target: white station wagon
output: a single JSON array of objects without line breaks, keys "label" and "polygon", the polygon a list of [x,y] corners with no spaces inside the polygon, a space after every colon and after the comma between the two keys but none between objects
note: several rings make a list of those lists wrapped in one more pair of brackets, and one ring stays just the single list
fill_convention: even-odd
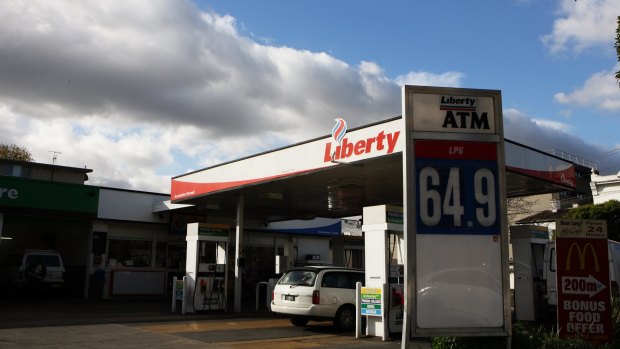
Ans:
[{"label": "white station wagon", "polygon": [[65,269],[61,255],[55,251],[45,250],[23,250],[10,253],[0,267],[0,287],[6,292],[12,293],[19,292],[36,292],[62,288],[64,284],[64,279]]},{"label": "white station wagon", "polygon": [[329,266],[309,266],[295,268],[288,271],[280,278],[274,289],[272,296],[271,308],[272,312],[289,317],[295,326],[305,326],[309,320],[319,321],[332,320],[335,326],[343,330],[352,330],[355,325],[355,288],[357,282],[364,282],[364,274],[363,270]]}]

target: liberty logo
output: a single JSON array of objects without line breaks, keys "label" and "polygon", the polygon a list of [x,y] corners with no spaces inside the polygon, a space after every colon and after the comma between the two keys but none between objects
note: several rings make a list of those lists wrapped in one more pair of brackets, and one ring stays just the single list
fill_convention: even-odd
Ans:
[{"label": "liberty logo", "polygon": [[325,148],[323,162],[329,162],[338,163],[338,160],[343,160],[348,158],[376,152],[383,152],[390,154],[395,151],[399,137],[401,131],[391,132],[380,131],[375,135],[361,139],[355,139],[351,140],[345,136],[347,131],[347,124],[345,120],[341,118],[335,118],[336,123],[332,130],[332,141],[326,143]]},{"label": "liberty logo", "polygon": [[[342,118],[337,118],[333,120],[336,121],[336,122],[332,130],[332,136],[333,140],[338,144],[333,148],[337,149],[340,147],[342,140],[346,134],[347,130],[347,125],[346,121]],[[334,150],[335,151],[331,154],[331,158],[333,161],[336,155],[336,150]]]},{"label": "liberty logo", "polygon": [[483,112],[479,116],[477,112],[476,98],[469,97],[441,96],[440,105],[440,110],[445,110],[446,112],[442,128],[483,129],[490,130],[487,112]]}]

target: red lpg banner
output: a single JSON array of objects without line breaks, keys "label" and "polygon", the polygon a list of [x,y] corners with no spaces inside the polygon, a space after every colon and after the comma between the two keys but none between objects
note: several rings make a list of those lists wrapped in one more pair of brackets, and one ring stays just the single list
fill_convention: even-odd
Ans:
[{"label": "red lpg banner", "polygon": [[608,241],[605,221],[583,220],[561,220],[556,223],[557,273],[558,307],[558,329],[561,337],[580,337],[596,344],[609,343],[613,338],[613,332],[611,318],[612,307],[611,300],[608,254]]}]

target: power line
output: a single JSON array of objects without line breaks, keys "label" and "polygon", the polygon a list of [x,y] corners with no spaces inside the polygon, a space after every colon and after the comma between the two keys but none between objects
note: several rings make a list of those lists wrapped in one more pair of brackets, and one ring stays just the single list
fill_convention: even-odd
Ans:
[{"label": "power line", "polygon": [[603,158],[611,155],[616,152],[619,152],[620,150],[620,148],[616,148],[616,149],[611,150],[598,155],[592,159],[595,160]]}]

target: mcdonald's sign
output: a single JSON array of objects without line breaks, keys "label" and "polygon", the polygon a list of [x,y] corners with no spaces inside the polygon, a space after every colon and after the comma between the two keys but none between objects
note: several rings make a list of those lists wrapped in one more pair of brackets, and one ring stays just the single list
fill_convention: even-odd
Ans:
[{"label": "mcdonald's sign", "polygon": [[581,337],[597,345],[610,342],[613,336],[613,331],[611,321],[611,313],[612,309],[611,300],[608,251],[608,243],[605,224],[600,224],[596,221],[564,221],[556,222],[557,283],[558,301],[557,313],[559,333],[561,337]]},{"label": "mcdonald's sign", "polygon": [[583,245],[583,249],[577,242],[572,242],[568,250],[566,260],[566,264],[565,269],[567,272],[571,270],[571,259],[573,251],[577,250],[579,266],[580,270],[586,270],[586,254],[589,250],[591,252],[594,269],[595,273],[600,271],[599,257],[592,243],[588,242]]}]

